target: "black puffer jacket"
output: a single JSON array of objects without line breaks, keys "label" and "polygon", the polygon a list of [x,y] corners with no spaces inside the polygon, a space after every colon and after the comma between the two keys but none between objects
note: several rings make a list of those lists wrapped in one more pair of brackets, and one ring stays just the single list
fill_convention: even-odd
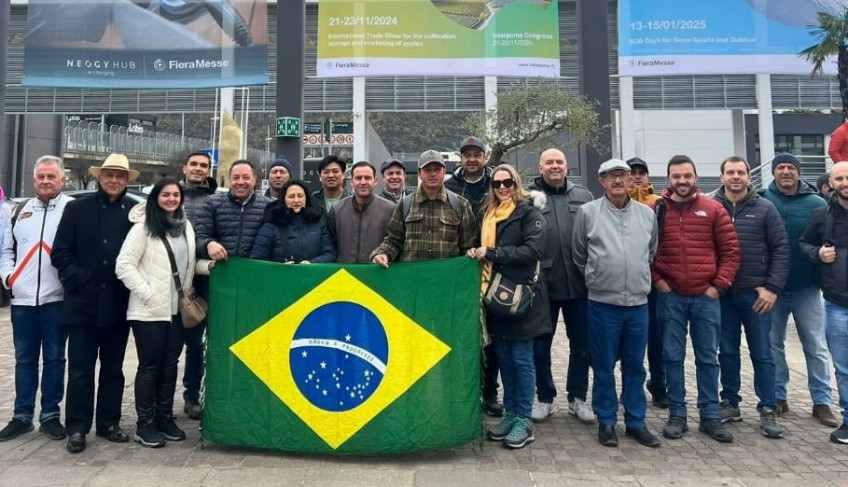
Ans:
[{"label": "black puffer jacket", "polygon": [[471,204],[475,217],[479,223],[482,219],[481,209],[491,186],[491,182],[494,172],[494,167],[486,164],[482,178],[479,181],[472,184],[465,180],[465,171],[462,166],[458,166],[449,177],[445,180],[444,184],[447,189],[467,199]]},{"label": "black puffer jacket", "polygon": [[[812,261],[818,263],[821,267],[821,287],[824,299],[842,307],[848,307],[848,212],[838,202],[836,197],[832,197],[827,206],[815,210],[800,240],[800,250]],[[836,259],[834,263],[828,264],[822,264],[818,253],[819,249],[826,243],[834,245],[836,249]],[[826,226],[828,217],[833,218],[831,241],[827,243]]]},{"label": "black puffer jacket", "polygon": [[180,185],[183,189],[184,195],[184,200],[183,207],[187,218],[195,227],[195,216],[206,198],[215,193],[218,185],[214,178],[207,177],[205,183],[201,185],[196,185],[188,183],[184,180],[179,181]]},{"label": "black puffer jacket", "polygon": [[207,246],[211,241],[217,241],[226,249],[229,256],[248,257],[251,252],[256,234],[263,223],[264,208],[273,200],[254,192],[243,205],[238,202],[231,192],[214,194],[208,197],[195,216],[195,226],[197,253],[202,258],[209,258]]},{"label": "black puffer jacket", "polygon": [[[293,262],[297,263],[307,260],[314,263],[331,263],[336,261],[336,255],[329,230],[321,217],[320,209],[310,206],[303,208],[300,213],[295,213],[284,205],[282,201],[278,201],[266,208],[265,221],[257,235],[249,258],[278,262]],[[284,246],[281,240],[281,230],[287,235],[288,251],[284,253]]]},{"label": "black puffer jacket", "polygon": [[789,272],[790,247],[787,232],[779,213],[773,204],[765,198],[759,196],[753,189],[749,189],[747,196],[735,204],[727,200],[724,187],[720,187],[714,198],[723,205],[734,223],[741,250],[741,264],[732,287],[733,292],[745,292],[763,286],[776,293],[780,293],[783,289]]},{"label": "black puffer jacket", "polygon": [[[497,224],[496,231],[496,246],[494,251],[487,252],[487,258],[491,258],[493,265],[492,273],[499,272],[516,283],[526,282],[534,276],[537,262],[543,257],[546,236],[545,221],[540,210],[545,205],[545,194],[532,191],[530,199],[521,202],[508,219]],[[542,278],[536,284],[534,300],[526,317],[521,320],[511,320],[488,316],[487,321],[488,331],[491,336],[515,340],[527,340],[552,331],[546,286]]]}]

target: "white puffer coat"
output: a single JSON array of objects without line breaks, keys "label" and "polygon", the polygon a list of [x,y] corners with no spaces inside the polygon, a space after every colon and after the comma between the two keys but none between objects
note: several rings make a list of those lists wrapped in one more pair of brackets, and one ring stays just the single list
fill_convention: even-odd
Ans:
[{"label": "white puffer coat", "polygon": [[[124,242],[116,262],[116,275],[130,291],[130,296],[126,320],[149,321],[171,321],[172,290],[174,286],[168,254],[161,239],[149,234],[145,227],[145,203],[140,203],[131,210],[129,218],[134,224]],[[189,263],[184,282],[191,283],[195,272],[196,261],[194,229],[187,220],[185,231],[188,245]]]}]

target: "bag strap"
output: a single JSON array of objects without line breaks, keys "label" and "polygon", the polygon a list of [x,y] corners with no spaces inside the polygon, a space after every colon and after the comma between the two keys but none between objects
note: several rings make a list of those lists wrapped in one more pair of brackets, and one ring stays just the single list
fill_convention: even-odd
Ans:
[{"label": "bag strap", "polygon": [[183,291],[174,255],[169,243],[166,237],[162,237],[162,240],[169,258],[172,274],[175,286],[178,292],[178,294],[182,295]]},{"label": "bag strap", "polygon": [[833,235],[834,233],[834,219],[835,217],[832,210],[832,206],[828,206],[825,217],[825,228],[824,239],[823,243],[827,245],[833,245],[834,241]]}]

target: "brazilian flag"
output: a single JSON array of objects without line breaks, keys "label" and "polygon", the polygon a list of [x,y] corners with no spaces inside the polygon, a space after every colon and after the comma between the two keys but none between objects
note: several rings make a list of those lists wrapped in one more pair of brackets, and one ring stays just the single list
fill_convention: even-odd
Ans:
[{"label": "brazilian flag", "polygon": [[219,264],[212,272],[207,347],[207,376],[202,437],[216,443],[293,451],[344,454],[367,454],[440,448],[462,445],[480,436],[480,321],[478,268],[475,259],[458,258],[392,265],[387,270],[371,264],[338,265],[334,264],[290,265],[233,258]]}]

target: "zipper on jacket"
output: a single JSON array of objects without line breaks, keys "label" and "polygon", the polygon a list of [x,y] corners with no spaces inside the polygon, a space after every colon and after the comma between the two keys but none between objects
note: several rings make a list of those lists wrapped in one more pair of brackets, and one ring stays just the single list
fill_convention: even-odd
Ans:
[{"label": "zipper on jacket", "polygon": [[243,231],[244,217],[244,206],[242,203],[240,210],[240,218],[239,231],[237,240],[235,248],[236,256],[240,250],[242,238]]},{"label": "zipper on jacket", "polygon": [[[49,204],[44,206],[43,216],[38,245],[39,245],[38,255],[37,276],[36,297],[36,301],[35,305],[38,306],[40,305],[40,291],[41,279],[42,257],[44,251],[43,246],[44,230],[46,223],[47,212],[49,207]],[[39,203],[43,203],[39,199]]]}]

